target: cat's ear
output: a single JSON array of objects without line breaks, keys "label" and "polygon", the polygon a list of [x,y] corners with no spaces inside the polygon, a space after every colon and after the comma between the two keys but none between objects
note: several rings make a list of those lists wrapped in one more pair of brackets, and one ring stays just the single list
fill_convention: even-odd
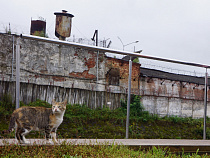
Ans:
[{"label": "cat's ear", "polygon": [[53,106],[56,102],[53,98],[52,103]]},{"label": "cat's ear", "polygon": [[67,99],[65,99],[63,103],[64,106],[68,105],[67,104]]}]

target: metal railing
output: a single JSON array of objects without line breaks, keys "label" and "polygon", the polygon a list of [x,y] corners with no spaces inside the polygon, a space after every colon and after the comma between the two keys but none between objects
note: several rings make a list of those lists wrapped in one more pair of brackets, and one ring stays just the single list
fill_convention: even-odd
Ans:
[{"label": "metal railing", "polygon": [[[78,47],[95,51],[106,52],[118,54],[125,55],[133,56],[143,58],[150,59],[154,60],[167,62],[174,63],[191,66],[199,67],[204,68],[206,69],[205,76],[205,85],[204,104],[204,126],[203,139],[206,139],[206,121],[207,101],[207,87],[208,75],[207,71],[210,67],[209,65],[207,65],[191,62],[177,60],[158,57],[148,55],[144,55],[132,52],[117,50],[106,48],[88,45],[70,42],[53,39],[46,38],[35,36],[23,34],[22,33],[18,39],[17,38],[16,53],[16,58],[17,56],[16,63],[16,73],[17,77],[16,82],[17,82],[16,87],[17,85],[16,98],[16,105],[20,106],[19,105],[19,94],[18,90],[19,90],[18,86],[19,80],[19,68],[20,70],[19,63],[20,46],[19,42],[20,38],[35,40],[51,43],[71,46]],[[130,58],[129,63],[129,71],[128,92],[127,112],[126,129],[126,138],[128,138],[129,116],[130,104],[130,96],[131,90],[130,92],[131,86],[131,78],[132,62]]]}]

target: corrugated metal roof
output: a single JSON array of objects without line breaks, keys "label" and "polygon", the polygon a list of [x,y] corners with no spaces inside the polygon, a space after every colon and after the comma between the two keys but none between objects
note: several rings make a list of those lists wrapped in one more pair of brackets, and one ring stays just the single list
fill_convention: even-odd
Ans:
[{"label": "corrugated metal roof", "polygon": [[[183,82],[194,83],[200,85],[204,85],[205,83],[205,77],[201,77],[186,75],[184,75],[172,73],[167,72],[155,69],[151,69],[142,67],[140,67],[140,76],[150,77],[154,78],[165,79],[173,81],[178,81]],[[122,60],[129,61],[130,57],[128,56],[126,56],[121,59]],[[210,80],[208,80],[208,85],[210,85]],[[137,58],[135,57],[131,58],[133,59]]]},{"label": "corrugated metal roof", "polygon": [[[159,70],[152,69],[141,67],[140,70],[140,75],[142,76],[156,78],[165,79],[175,81],[187,82],[192,83],[203,85],[205,84],[205,77],[199,77],[187,75],[183,75],[177,74],[166,72]],[[208,80],[208,85],[210,85],[210,80]]]}]

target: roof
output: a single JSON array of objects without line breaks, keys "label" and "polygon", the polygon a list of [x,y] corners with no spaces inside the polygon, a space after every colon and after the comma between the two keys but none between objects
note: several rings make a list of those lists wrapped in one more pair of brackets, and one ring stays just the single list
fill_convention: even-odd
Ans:
[{"label": "roof", "polygon": [[[141,67],[140,70],[140,76],[155,78],[164,79],[175,81],[186,82],[198,84],[203,85],[205,84],[205,77],[199,77],[187,75],[183,75],[177,74],[166,72],[159,70],[152,69]],[[208,85],[210,85],[210,80],[208,80]]]},{"label": "roof", "polygon": [[[200,77],[187,75],[183,75],[179,74],[171,73],[159,70],[146,68],[142,67],[140,67],[140,76],[155,78],[171,80],[172,81],[178,81],[183,82],[194,83],[200,85],[204,85],[205,83],[205,77]],[[117,59],[120,60],[129,61],[130,57],[131,56],[126,56],[121,59]],[[131,59],[132,61],[137,57],[132,57]],[[210,80],[208,80],[208,85],[210,85]],[[111,56],[110,58],[112,58]]]},{"label": "roof", "polygon": [[123,56],[122,60],[129,61],[131,57],[132,62],[136,57],[130,56],[128,56],[128,55],[124,57]]}]

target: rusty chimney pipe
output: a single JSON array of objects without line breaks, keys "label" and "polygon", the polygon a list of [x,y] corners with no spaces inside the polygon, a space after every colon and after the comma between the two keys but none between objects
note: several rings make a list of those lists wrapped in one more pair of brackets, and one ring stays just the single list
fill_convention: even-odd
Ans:
[{"label": "rusty chimney pipe", "polygon": [[56,15],[56,21],[55,32],[55,36],[59,38],[60,40],[64,40],[67,38],[65,37],[70,37],[71,31],[72,18],[75,16],[66,12],[68,11],[64,10],[62,10],[62,12],[57,12],[53,13]]},{"label": "rusty chimney pipe", "polygon": [[30,34],[33,35],[45,37],[46,33],[46,21],[42,20],[32,20],[31,18],[31,25]]}]

